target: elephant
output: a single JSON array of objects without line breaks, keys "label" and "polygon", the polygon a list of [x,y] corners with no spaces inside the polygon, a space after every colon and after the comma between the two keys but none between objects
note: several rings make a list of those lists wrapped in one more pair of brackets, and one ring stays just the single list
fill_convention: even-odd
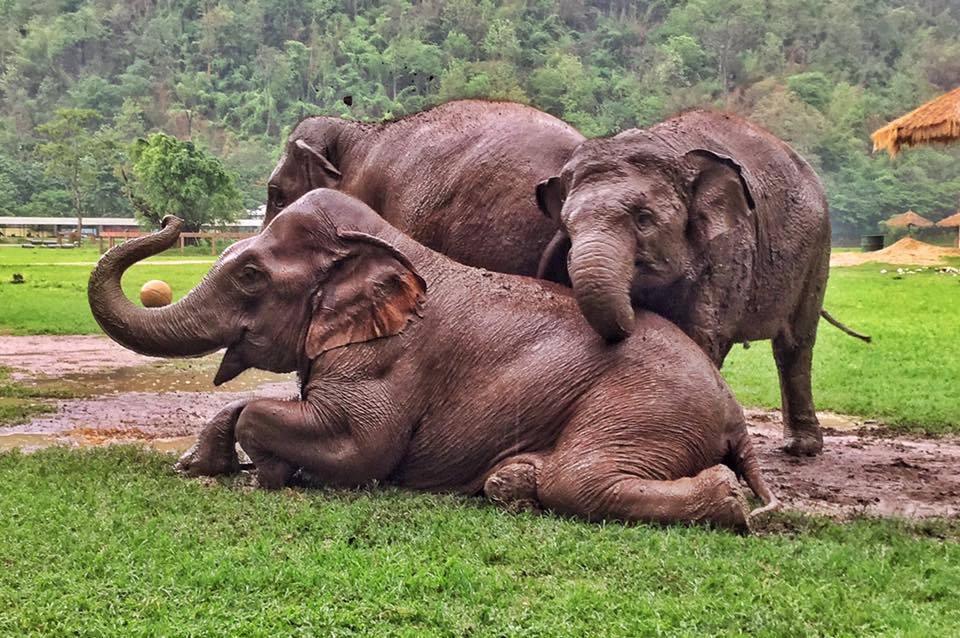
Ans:
[{"label": "elephant", "polygon": [[320,116],[303,119],[290,134],[279,162],[269,177],[264,229],[285,205],[316,187],[334,188],[359,198],[415,240],[462,263],[501,272],[534,276],[544,247],[556,231],[556,224],[538,215],[534,192],[536,183],[558,171],[584,137],[571,126],[534,108],[514,103],[466,100],[449,102],[397,120],[374,124]]},{"label": "elephant", "polygon": [[848,333],[869,341],[829,316],[821,307],[828,277],[831,233],[828,208],[821,182],[809,164],[776,136],[732,114],[693,109],[646,129],[632,129],[608,138],[588,140],[579,146],[560,172],[537,185],[538,207],[561,226],[541,258],[537,276],[571,284],[580,309],[595,331],[611,342],[623,339],[635,331],[635,308],[651,309],[676,323],[720,368],[733,343],[770,339],[779,373],[787,453],[814,456],[822,451],[822,436],[812,399],[811,366],[818,319],[821,315]]},{"label": "elephant", "polygon": [[[132,264],[174,245],[183,223],[168,217],[160,231],[107,251],[89,278],[88,296],[95,319],[110,337],[136,352],[165,357],[197,356],[227,347],[214,383],[224,383],[248,367],[300,374],[301,395],[293,400],[257,399],[230,404],[207,425],[196,447],[181,459],[178,469],[191,475],[213,475],[237,471],[236,441],[253,461],[261,488],[282,488],[301,472],[324,485],[352,487],[381,483],[410,489],[480,495],[509,508],[545,509],[590,520],[702,523],[747,532],[752,517],[779,506],[761,474],[739,405],[706,355],[674,325],[653,313],[639,312],[632,337],[610,346],[593,334],[563,286],[464,266],[411,240],[362,202],[336,190],[318,188],[287,206],[261,233],[230,246],[194,290],[175,304],[158,309],[135,306],[120,290],[121,274]],[[742,477],[764,504],[749,514],[737,477]]]}]

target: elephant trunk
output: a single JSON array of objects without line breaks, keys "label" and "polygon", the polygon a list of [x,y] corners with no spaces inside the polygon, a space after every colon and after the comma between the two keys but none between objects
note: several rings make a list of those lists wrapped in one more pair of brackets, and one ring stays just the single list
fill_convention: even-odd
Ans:
[{"label": "elephant trunk", "polygon": [[110,337],[125,347],[145,355],[167,357],[182,357],[201,356],[225,346],[223,319],[216,311],[211,271],[198,286],[179,302],[162,308],[141,308],[126,298],[121,287],[121,277],[128,268],[139,260],[159,253],[173,246],[180,234],[184,222],[174,216],[163,219],[163,229],[151,235],[130,240],[107,252],[100,260],[91,274],[88,286],[88,298],[92,313],[100,326]]},{"label": "elephant trunk", "polygon": [[630,335],[633,329],[634,313],[631,304],[630,292],[634,267],[635,238],[629,229],[610,227],[602,229],[588,229],[571,235],[572,242],[569,259],[569,272],[576,298],[582,313],[595,331],[609,341],[618,341]]}]

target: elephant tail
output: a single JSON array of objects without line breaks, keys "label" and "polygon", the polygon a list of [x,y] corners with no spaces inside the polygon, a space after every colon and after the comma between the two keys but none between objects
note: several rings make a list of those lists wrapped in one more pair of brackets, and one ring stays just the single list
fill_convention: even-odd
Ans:
[{"label": "elephant tail", "polygon": [[828,312],[824,309],[821,309],[820,314],[827,322],[836,327],[845,333],[851,336],[862,340],[868,343],[872,342],[872,336],[862,334],[853,330],[842,323],[835,318]]},{"label": "elephant tail", "polygon": [[744,421],[738,429],[739,433],[736,439],[732,441],[728,464],[739,477],[744,479],[750,488],[763,503],[762,506],[750,512],[750,518],[781,508],[781,503],[772,491],[762,475],[747,429],[746,423]]}]

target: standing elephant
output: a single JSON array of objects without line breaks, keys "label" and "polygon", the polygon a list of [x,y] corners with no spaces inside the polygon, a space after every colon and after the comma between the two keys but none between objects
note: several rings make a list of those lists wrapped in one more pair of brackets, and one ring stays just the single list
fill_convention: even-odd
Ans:
[{"label": "standing elephant", "polygon": [[695,109],[647,129],[628,130],[610,138],[589,140],[578,148],[559,174],[537,186],[537,200],[542,211],[562,225],[537,269],[540,276],[561,281],[568,275],[582,313],[597,333],[614,342],[634,332],[634,307],[652,309],[673,321],[703,349],[719,368],[733,343],[771,338],[781,386],[787,452],[798,455],[816,455],[822,450],[822,438],[810,391],[812,354],[829,270],[830,224],[822,184],[810,166],[789,147],[767,131],[731,115]]},{"label": "standing elephant", "polygon": [[569,125],[545,113],[516,103],[469,100],[450,102],[398,120],[373,125],[331,117],[309,117],[292,131],[282,157],[269,179],[265,228],[284,206],[315,187],[334,188],[358,198],[379,212],[387,221],[421,243],[464,264],[512,274],[535,275],[541,253],[556,230],[556,224],[536,214],[535,185],[559,170],[584,137]]},{"label": "standing elephant", "polygon": [[279,372],[299,370],[302,387],[299,401],[255,400],[228,405],[205,430],[197,447],[180,461],[181,469],[192,474],[216,474],[237,469],[235,439],[254,461],[263,488],[280,488],[300,469],[329,485],[358,486],[377,481],[417,489],[481,494],[507,505],[541,507],[590,519],[705,522],[744,531],[750,521],[736,476],[741,475],[769,509],[777,502],[760,475],[740,407],[707,356],[674,325],[652,313],[639,313],[633,337],[611,347],[594,336],[563,289],[545,282],[466,267],[428,249],[393,228],[362,202],[334,190],[311,191],[276,217],[263,232],[228,249],[197,288],[178,303],[161,309],[140,309],[127,300],[119,286],[123,271],[135,262],[173,246],[182,222],[169,217],[158,234],[129,241],[105,254],[91,276],[88,295],[95,318],[109,335],[130,349],[156,356],[196,356],[224,346],[228,348],[215,381],[220,384],[252,366]]}]

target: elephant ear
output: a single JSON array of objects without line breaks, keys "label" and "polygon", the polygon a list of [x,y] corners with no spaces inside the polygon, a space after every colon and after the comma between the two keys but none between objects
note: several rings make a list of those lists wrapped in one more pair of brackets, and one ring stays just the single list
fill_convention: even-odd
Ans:
[{"label": "elephant ear", "polygon": [[376,237],[356,231],[343,231],[338,234],[348,247],[345,253],[332,267],[329,275],[314,297],[311,321],[305,343],[306,356],[312,360],[324,352],[343,346],[395,335],[401,332],[412,318],[419,314],[426,292],[426,284],[403,254],[388,243]]},{"label": "elephant ear", "polygon": [[558,223],[560,222],[560,215],[566,194],[565,195],[564,188],[561,178],[558,176],[554,176],[538,183],[536,187],[536,198],[538,206],[541,211],[545,216],[554,220]]},{"label": "elephant ear", "polygon": [[336,186],[343,175],[325,154],[302,139],[296,139],[295,144],[299,161],[305,168],[311,188],[327,187],[332,188]]},{"label": "elephant ear", "polygon": [[745,221],[753,217],[755,204],[743,167],[733,159],[704,149],[697,149],[686,154],[685,159],[690,169],[690,190],[692,196],[688,219],[690,233],[695,243],[702,244],[712,241],[738,227]]}]

